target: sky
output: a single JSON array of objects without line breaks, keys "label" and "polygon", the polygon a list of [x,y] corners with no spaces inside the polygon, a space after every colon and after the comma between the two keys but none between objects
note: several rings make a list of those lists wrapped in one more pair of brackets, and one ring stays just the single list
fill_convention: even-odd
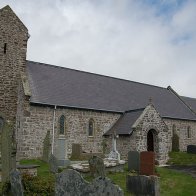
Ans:
[{"label": "sky", "polygon": [[0,0],[0,8],[6,5],[10,5],[11,7],[29,30],[30,38],[28,42],[27,59],[33,61],[46,63],[71,68],[115,77],[164,87],[171,86],[178,94],[190,97],[196,97],[196,0]]}]

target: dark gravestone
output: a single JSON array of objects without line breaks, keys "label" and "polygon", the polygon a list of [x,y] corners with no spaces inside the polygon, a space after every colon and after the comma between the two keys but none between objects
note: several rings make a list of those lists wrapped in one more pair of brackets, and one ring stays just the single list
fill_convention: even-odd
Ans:
[{"label": "dark gravestone", "polygon": [[72,153],[71,158],[74,159],[79,159],[81,156],[82,152],[82,148],[80,144],[72,144]]},{"label": "dark gravestone", "polygon": [[196,154],[196,145],[188,145],[187,148],[187,153]]},{"label": "dark gravestone", "polygon": [[131,171],[135,171],[139,172],[140,166],[140,153],[137,151],[129,151],[128,154],[128,170]]},{"label": "dark gravestone", "polygon": [[136,176],[127,175],[126,180],[126,187],[127,191],[133,194],[133,195],[146,196],[144,195],[153,196],[159,196],[160,194],[160,187],[159,178],[156,176],[144,176],[140,175]]},{"label": "dark gravestone", "polygon": [[24,189],[23,188],[21,175],[19,171],[17,170],[12,170],[10,173],[10,177],[11,191],[14,196],[23,196]]},{"label": "dark gravestone", "polygon": [[51,153],[49,160],[49,164],[50,172],[55,173],[53,174],[58,173],[58,161],[56,157],[52,154]]},{"label": "dark gravestone", "polygon": [[86,182],[78,172],[74,170],[65,170],[56,176],[55,191],[55,196],[123,196],[123,192],[119,187],[115,185],[107,178],[98,178],[94,179],[92,183],[90,183]]},{"label": "dark gravestone", "polygon": [[46,162],[50,161],[49,160],[50,150],[51,145],[50,144],[50,133],[48,130],[47,133],[43,143],[43,153],[42,160]]},{"label": "dark gravestone", "polygon": [[[2,175],[2,181],[5,182],[9,180],[10,178],[10,172],[14,169],[16,169],[16,147],[15,132],[12,124],[9,123],[5,121],[3,121],[3,127],[1,127],[1,157],[2,169],[1,167]],[[2,123],[2,120],[1,121]]]},{"label": "dark gravestone", "polygon": [[105,168],[103,159],[97,156],[93,156],[89,159],[88,163],[89,161],[89,167],[91,175],[91,176],[96,177],[100,176],[104,178],[105,176]]},{"label": "dark gravestone", "polygon": [[140,155],[140,174],[143,175],[155,175],[155,153],[153,152],[143,151],[145,152],[141,152]]},{"label": "dark gravestone", "polygon": [[172,151],[177,152],[179,151],[179,136],[175,133],[174,132],[172,139]]}]

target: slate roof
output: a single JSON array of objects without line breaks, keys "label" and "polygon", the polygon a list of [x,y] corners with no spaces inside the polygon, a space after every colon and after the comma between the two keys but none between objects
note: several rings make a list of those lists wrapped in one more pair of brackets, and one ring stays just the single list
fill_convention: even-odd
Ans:
[{"label": "slate roof", "polygon": [[181,96],[181,97],[191,108],[192,109],[196,112],[196,99],[194,98],[187,97]]},{"label": "slate roof", "polygon": [[137,120],[144,110],[145,109],[139,109],[137,110],[126,112],[122,115],[109,131],[108,131],[103,135],[110,135],[115,132],[118,135],[127,135],[131,134],[133,130],[132,127],[136,120]]},{"label": "slate roof", "polygon": [[27,69],[31,92],[30,102],[36,104],[54,105],[68,107],[106,111],[120,112],[122,113],[129,110],[134,110],[140,108],[145,108],[149,102],[149,98],[151,98],[154,106],[162,117],[166,117],[180,119],[185,119],[196,120],[196,116],[178,97],[178,96],[169,89],[146,84],[100,75],[51,65],[29,61],[27,61]]}]

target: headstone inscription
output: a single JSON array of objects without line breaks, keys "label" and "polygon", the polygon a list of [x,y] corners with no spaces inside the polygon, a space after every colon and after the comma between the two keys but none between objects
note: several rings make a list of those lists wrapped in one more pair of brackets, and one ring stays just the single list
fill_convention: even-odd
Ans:
[{"label": "headstone inscription", "polygon": [[140,168],[140,153],[137,151],[129,151],[128,154],[128,170],[130,171],[134,171],[139,172]]},{"label": "headstone inscription", "polygon": [[140,153],[140,175],[155,175],[155,153],[153,152],[144,151]]},{"label": "headstone inscription", "polygon": [[89,167],[91,175],[91,176],[96,177],[101,176],[103,179],[105,176],[105,168],[103,159],[100,158],[100,157],[93,155],[89,160]]},{"label": "headstone inscription", "polygon": [[14,171],[13,169],[10,173],[10,177],[11,191],[14,196],[23,196],[24,189],[23,188],[21,175],[19,171],[15,169]]},{"label": "headstone inscription", "polygon": [[112,183],[108,178],[101,178],[99,177],[93,180],[93,182],[91,183],[86,182],[82,177],[77,171],[68,169],[58,174],[57,174],[56,178],[55,189],[55,196],[105,196],[123,196],[123,192],[120,188]]}]

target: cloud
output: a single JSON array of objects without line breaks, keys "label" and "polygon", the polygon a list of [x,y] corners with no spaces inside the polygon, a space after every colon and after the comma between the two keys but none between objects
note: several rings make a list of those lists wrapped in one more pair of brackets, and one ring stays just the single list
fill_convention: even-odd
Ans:
[{"label": "cloud", "polygon": [[31,36],[28,45],[28,59],[93,72],[127,79],[166,87],[170,84],[179,94],[196,97],[196,93],[195,89],[196,79],[195,75],[196,69],[195,63],[196,61],[196,28],[194,20],[196,17],[196,1],[183,1],[176,0],[168,1],[164,0],[160,1],[131,0],[101,0],[97,1],[85,0],[81,1],[77,0],[50,0],[46,1],[30,0],[31,1],[22,0],[18,1],[2,0],[0,4],[1,7],[8,3],[22,20],[28,28]]}]

